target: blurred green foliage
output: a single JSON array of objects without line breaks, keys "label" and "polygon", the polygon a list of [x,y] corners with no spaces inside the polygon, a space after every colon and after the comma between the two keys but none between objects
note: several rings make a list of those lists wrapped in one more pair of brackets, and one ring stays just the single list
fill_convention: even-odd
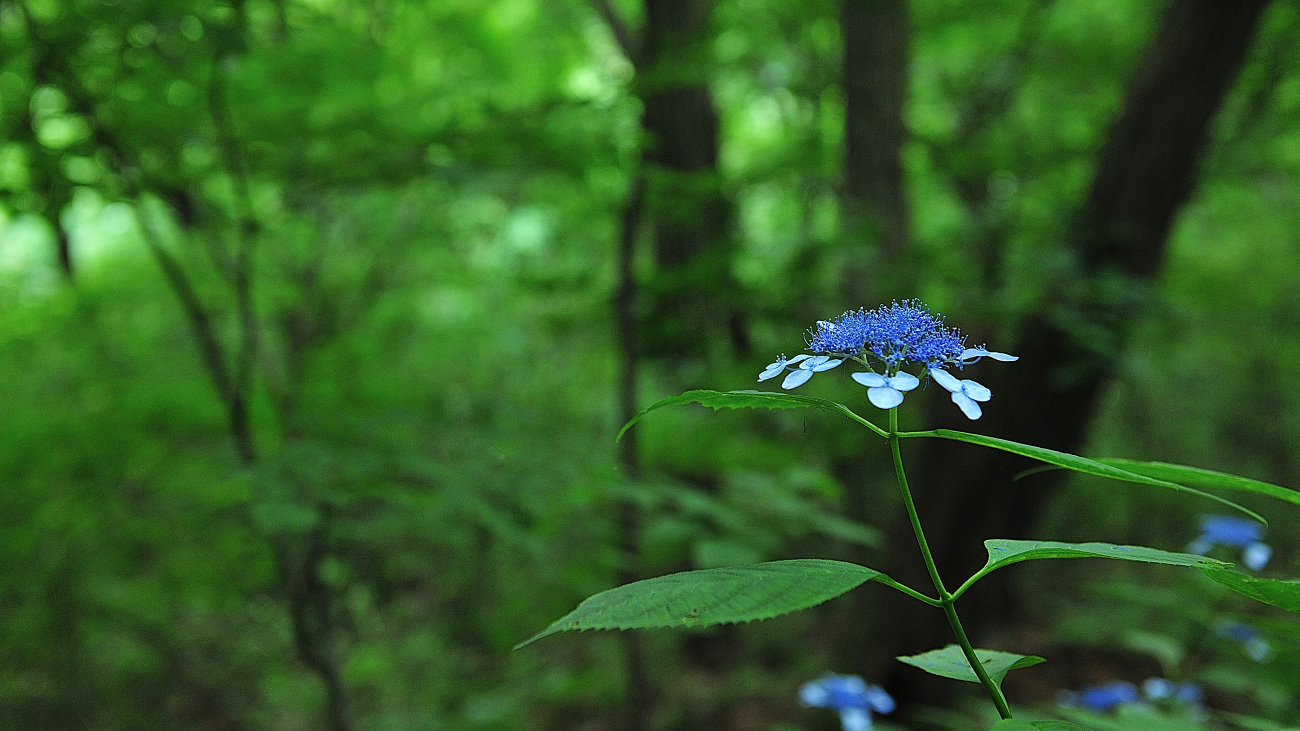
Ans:
[{"label": "blurred green foliage", "polygon": [[[620,359],[610,313],[619,212],[642,144],[634,74],[594,7],[578,0],[66,0],[0,0],[0,606],[0,725],[9,728],[319,728],[326,699],[320,680],[298,657],[274,547],[318,537],[331,643],[361,729],[616,728],[624,690],[618,639],[596,634],[508,649],[617,577],[616,506],[622,500],[643,506],[646,573],[838,552],[845,541],[869,545],[876,533],[837,515],[842,488],[831,462],[863,444],[829,415],[677,413],[642,425],[647,479],[624,479],[614,444]],[[1100,0],[965,2],[914,1],[905,158],[916,238],[906,263],[918,294],[959,322],[964,314],[991,326],[1067,302],[1081,283],[1059,244],[1137,55],[1157,18],[1149,3]],[[1093,453],[1177,461],[1300,485],[1300,13],[1277,3],[1220,121],[1198,194],[1180,218],[1150,319],[1141,325],[1092,432]],[[723,119],[721,175],[739,210],[739,250],[733,263],[759,355],[646,366],[645,403],[682,387],[747,388],[770,354],[799,349],[801,328],[844,307],[837,278],[849,253],[837,214],[844,103],[838,81],[839,31],[834,3],[725,0],[714,9],[706,71]],[[1257,615],[1281,649],[1268,667],[1212,657],[1179,667],[1214,687],[1215,707],[1293,725],[1300,717],[1295,618],[1245,607],[1184,576],[1106,567],[1160,590],[1124,593],[1090,561],[1055,574],[1026,568],[1034,625],[1058,644],[1132,653],[1197,652],[1212,611]],[[826,670],[834,651],[818,629],[835,608],[743,628],[647,638],[663,728],[694,721],[716,728],[822,728],[826,720],[795,708],[797,684]],[[1060,495],[1043,527],[1044,538],[1145,543],[1177,550],[1194,534],[1196,508],[1166,494],[1078,480]],[[244,353],[256,462],[241,464],[209,365],[151,245],[178,261],[237,376]],[[1300,575],[1295,509],[1250,503],[1273,518],[1274,575]],[[1077,673],[1044,650],[1061,688],[1108,668],[1083,659]],[[992,240],[1010,251],[996,288],[979,276]],[[1014,701],[1051,705],[1053,687],[1010,688]]]}]

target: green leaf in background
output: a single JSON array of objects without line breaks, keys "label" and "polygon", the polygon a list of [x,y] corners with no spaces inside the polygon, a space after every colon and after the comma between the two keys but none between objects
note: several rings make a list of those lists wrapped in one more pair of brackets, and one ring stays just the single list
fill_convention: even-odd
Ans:
[{"label": "green leaf in background", "polygon": [[1087,727],[1067,721],[1051,719],[1030,722],[1031,726],[1039,731],[1094,731]]},{"label": "green leaf in background", "polygon": [[1096,476],[1123,481],[1162,487],[1193,494],[1218,502],[1250,516],[1266,525],[1268,521],[1253,511],[1225,498],[1161,478],[1127,470],[1120,467],[1067,453],[999,438],[947,429],[935,429],[926,431],[900,433],[900,437],[939,437],[997,449],[1038,460],[1059,467]]},{"label": "green leaf in background", "polygon": [[1072,543],[1049,541],[1032,541],[992,539],[984,541],[989,555],[986,565],[954,592],[954,597],[959,596],[979,579],[996,569],[1022,561],[1040,559],[1081,558],[1104,558],[1179,566],[1191,566],[1202,568],[1226,569],[1230,564],[1200,555],[1170,552],[1141,546],[1129,546],[1095,542],[1085,543]]},{"label": "green leaf in background", "polygon": [[639,412],[622,427],[617,438],[621,438],[628,429],[648,413],[669,406],[697,403],[716,410],[748,408],[767,409],[784,409],[813,408],[841,414],[868,427],[881,436],[888,436],[885,431],[858,415],[846,406],[829,400],[789,393],[757,391],[749,390],[722,392],[707,390],[692,390],[676,396],[667,397]]},{"label": "green leaf in background", "polygon": [[1094,461],[1130,472],[1186,485],[1256,493],[1300,505],[1300,491],[1261,481],[1206,469],[1162,462],[1144,461],[1116,458],[1098,458]]},{"label": "green leaf in background", "polygon": [[1218,567],[1201,567],[1202,572],[1212,580],[1232,590],[1256,600],[1285,610],[1289,612],[1300,614],[1300,582],[1293,580],[1282,580],[1257,577]]},{"label": "green leaf in background", "polygon": [[571,630],[606,629],[683,628],[767,619],[811,607],[836,597],[872,579],[893,585],[897,584],[879,572],[852,563],[818,559],[798,559],[763,563],[746,566],[689,571],[638,581],[599,593],[585,600],[573,611],[516,647],[522,647],[548,635]]},{"label": "green leaf in background", "polygon": [[[927,652],[912,656],[899,656],[897,660],[939,676],[976,683],[980,682],[974,671],[969,665],[961,647],[955,644],[950,644],[944,648]],[[1011,670],[1032,666],[1044,662],[1044,658],[1036,656],[1028,656],[995,650],[975,649],[976,655],[990,677],[999,684]]]}]

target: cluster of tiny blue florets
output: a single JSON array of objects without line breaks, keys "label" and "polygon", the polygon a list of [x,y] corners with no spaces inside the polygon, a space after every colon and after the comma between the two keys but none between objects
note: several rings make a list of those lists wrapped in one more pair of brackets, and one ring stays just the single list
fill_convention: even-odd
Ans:
[{"label": "cluster of tiny blue florets", "polygon": [[[852,374],[853,380],[868,387],[868,399],[879,408],[892,409],[903,401],[903,394],[919,386],[920,379],[902,369],[909,363],[924,366],[924,374],[950,392],[953,400],[968,418],[978,419],[982,412],[979,404],[992,398],[989,390],[975,381],[955,377],[945,369],[951,365],[959,369],[986,357],[1001,361],[1015,361],[1016,357],[983,348],[967,348],[960,332],[944,325],[944,319],[918,300],[912,299],[885,305],[873,310],[847,311],[832,321],[820,321],[805,333],[805,342],[813,355],[801,354],[789,359],[782,355],[759,375],[760,382],[787,372],[781,388],[793,389],[807,382],[815,373],[833,369],[849,359],[870,369]],[[871,361],[875,360],[883,372],[877,373]]]},{"label": "cluster of tiny blue florets", "polygon": [[957,362],[965,349],[963,336],[957,330],[943,326],[943,319],[918,300],[905,300],[869,311],[862,309],[846,312],[832,321],[821,321],[804,336],[809,350],[820,355],[854,356],[868,352],[892,370],[908,361],[928,365]]}]

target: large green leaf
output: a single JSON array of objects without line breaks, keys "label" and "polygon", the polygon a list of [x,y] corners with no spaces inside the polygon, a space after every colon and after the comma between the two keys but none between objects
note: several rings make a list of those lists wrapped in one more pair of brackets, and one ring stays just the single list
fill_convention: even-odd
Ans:
[{"label": "large green leaf", "polygon": [[1202,572],[1221,585],[1261,602],[1284,609],[1289,612],[1300,614],[1300,581],[1271,579],[1252,576],[1218,567],[1202,567]]},{"label": "large green leaf", "polygon": [[1169,463],[1115,458],[1097,458],[1097,462],[1122,469],[1130,472],[1186,485],[1256,493],[1300,505],[1300,492],[1279,485],[1211,470]]},{"label": "large green leaf", "polygon": [[1200,555],[1172,552],[1138,546],[1130,546],[1096,542],[1084,543],[1070,543],[1050,541],[1032,541],[992,539],[984,541],[989,557],[986,565],[954,592],[954,597],[959,596],[979,579],[997,569],[1022,561],[1040,559],[1081,558],[1103,558],[1181,566],[1226,569],[1230,564]]},{"label": "large green leaf", "polygon": [[789,393],[747,390],[723,392],[708,390],[692,390],[676,396],[667,397],[639,412],[622,427],[618,435],[619,440],[627,430],[648,413],[669,406],[697,403],[716,410],[749,408],[766,409],[784,409],[813,408],[841,414],[866,426],[882,436],[888,436],[885,431],[858,415],[846,406],[829,400]]},{"label": "large green leaf", "polygon": [[[939,676],[977,683],[981,681],[970,666],[961,648],[954,643],[943,648],[911,656],[899,656],[898,660]],[[976,656],[994,682],[1000,684],[1010,670],[1027,667],[1045,662],[1044,658],[993,650],[975,649]]]},{"label": "large green leaf", "polygon": [[818,559],[801,559],[770,562],[745,566],[688,571],[635,582],[599,593],[585,600],[573,611],[515,648],[522,647],[546,636],[565,631],[599,629],[687,628],[766,619],[811,607],[838,596],[872,579],[897,587],[897,583],[877,571],[851,563]]},{"label": "large green leaf", "polygon": [[994,437],[946,429],[936,429],[925,431],[899,433],[899,437],[939,437],[989,447],[1031,458],[1059,467],[1091,475],[1123,481],[1162,487],[1194,494],[1220,503],[1254,518],[1267,525],[1267,521],[1255,512],[1225,498],[1161,478],[1130,471],[1114,465],[1104,463],[1068,453]]}]

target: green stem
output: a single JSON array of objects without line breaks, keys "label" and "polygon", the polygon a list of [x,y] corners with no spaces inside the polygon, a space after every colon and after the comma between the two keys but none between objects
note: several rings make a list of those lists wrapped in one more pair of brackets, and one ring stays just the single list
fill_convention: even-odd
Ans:
[{"label": "green stem", "polygon": [[924,534],[907,481],[901,456],[897,408],[889,410],[889,430],[888,435],[898,483],[910,521],[928,572],[938,594],[940,602],[956,639],[973,671],[987,692],[1003,719],[1012,718],[1008,704],[998,684],[994,682],[978,659],[955,610],[955,596],[947,591],[943,584]]}]

